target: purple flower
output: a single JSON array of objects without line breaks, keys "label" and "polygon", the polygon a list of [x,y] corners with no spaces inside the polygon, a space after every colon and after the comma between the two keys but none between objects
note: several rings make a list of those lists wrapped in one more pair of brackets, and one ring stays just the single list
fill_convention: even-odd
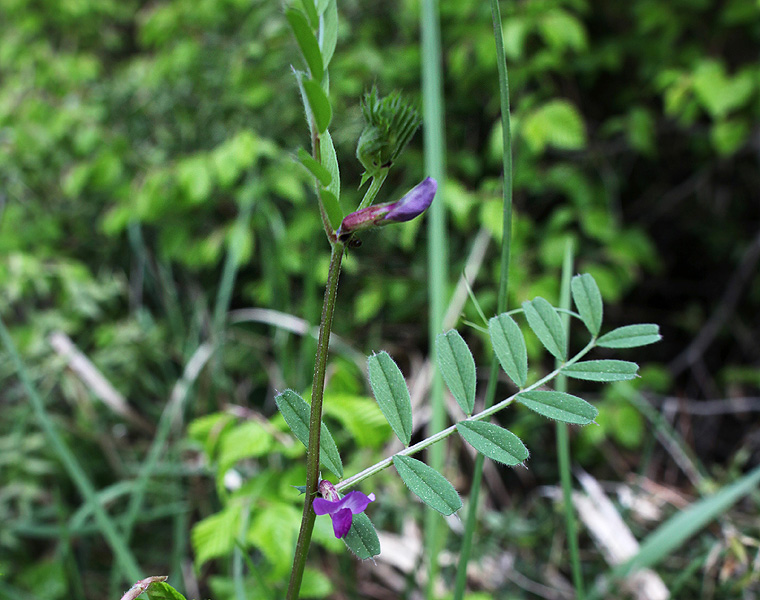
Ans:
[{"label": "purple flower", "polygon": [[345,217],[336,233],[339,239],[345,240],[349,238],[351,234],[377,226],[387,225],[393,222],[403,222],[411,220],[421,214],[429,207],[433,200],[437,189],[437,183],[434,178],[428,177],[412,189],[399,200],[395,202],[370,206],[350,214]]},{"label": "purple flower", "polygon": [[319,483],[319,491],[323,497],[314,499],[313,504],[314,512],[318,515],[328,514],[332,517],[334,533],[337,538],[342,538],[347,534],[351,527],[353,515],[364,512],[370,502],[375,501],[375,495],[372,493],[368,496],[358,491],[352,491],[341,499],[333,484],[322,479]]},{"label": "purple flower", "polygon": [[411,190],[398,201],[390,205],[390,209],[383,219],[392,221],[401,222],[409,221],[424,212],[431,204],[437,190],[437,183],[435,179],[428,177]]}]

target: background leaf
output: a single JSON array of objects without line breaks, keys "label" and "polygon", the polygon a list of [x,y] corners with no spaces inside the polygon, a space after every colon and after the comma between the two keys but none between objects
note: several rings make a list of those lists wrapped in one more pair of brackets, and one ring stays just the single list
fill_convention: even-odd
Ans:
[{"label": "background leaf", "polygon": [[[309,436],[310,406],[302,397],[292,390],[286,390],[274,398],[277,406],[294,435],[308,448]],[[342,478],[343,470],[342,462],[336,445],[326,425],[322,422],[320,437],[320,461],[336,475]]]},{"label": "background leaf", "polygon": [[563,392],[553,391],[529,391],[520,393],[517,397],[518,401],[535,412],[551,419],[568,423],[585,425],[594,421],[599,412],[596,408],[581,398]]},{"label": "background leaf", "polygon": [[383,351],[368,358],[368,368],[370,383],[374,394],[380,408],[397,437],[408,447],[412,432],[412,410],[409,392],[400,370],[388,353]]},{"label": "background leaf", "polygon": [[636,363],[625,361],[624,360],[598,360],[580,361],[562,368],[561,373],[566,376],[590,381],[609,382],[629,380],[637,377],[638,367]]},{"label": "background leaf", "polygon": [[518,437],[509,431],[494,424],[483,421],[463,421],[457,424],[457,430],[463,439],[484,456],[512,467],[523,462],[529,458],[529,451]]},{"label": "background leaf", "polygon": [[543,152],[548,145],[561,149],[574,150],[583,148],[586,144],[586,133],[584,121],[576,107],[565,100],[558,99],[549,101],[531,112],[526,116],[522,131],[529,147],[535,152]]},{"label": "background leaf", "polygon": [[573,298],[582,320],[591,334],[597,336],[601,328],[603,316],[603,306],[602,297],[598,287],[592,276],[588,274],[583,274],[572,277],[571,288]]},{"label": "background leaf", "polygon": [[420,461],[407,456],[397,455],[393,457],[393,463],[402,479],[412,492],[416,495],[427,505],[445,515],[453,514],[462,507],[462,502],[454,487],[437,471]]},{"label": "background leaf", "polygon": [[490,339],[499,362],[506,373],[519,388],[523,387],[527,380],[527,352],[524,337],[519,327],[512,317],[504,313],[490,319],[488,325]]},{"label": "background leaf", "polygon": [[553,306],[542,297],[537,297],[533,300],[524,302],[523,307],[529,325],[540,341],[553,356],[562,361],[567,359],[566,350],[567,346],[566,335],[559,316]]},{"label": "background leaf", "polygon": [[439,366],[445,382],[459,405],[467,415],[471,415],[474,408],[476,389],[476,368],[474,359],[465,341],[455,329],[439,334],[436,339],[436,349]]}]

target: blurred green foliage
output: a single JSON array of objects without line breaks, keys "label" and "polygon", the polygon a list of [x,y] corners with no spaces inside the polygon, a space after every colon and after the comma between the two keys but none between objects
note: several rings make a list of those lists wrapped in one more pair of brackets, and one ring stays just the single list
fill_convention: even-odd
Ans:
[{"label": "blurred green foliage", "polygon": [[[142,565],[178,573],[187,549],[179,534],[199,522],[193,534],[196,566],[231,553],[242,518],[250,518],[247,538],[275,581],[286,568],[290,529],[297,526],[298,497],[290,492],[299,448],[289,448],[275,435],[285,427],[274,414],[273,389],[308,389],[315,342],[256,321],[219,326],[213,319],[226,254],[233,253],[240,268],[230,308],[270,308],[317,323],[328,256],[307,171],[293,158],[308,136],[291,67],[300,59],[281,4],[264,0],[52,0],[4,0],[0,12],[0,313],[22,350],[36,384],[98,486],[106,488],[133,477],[151,441],[151,432],[123,425],[51,349],[47,339],[54,330],[66,332],[139,414],[156,423],[194,350],[206,339],[221,343],[193,392],[185,422],[193,420],[187,442],[181,427],[156,476],[169,483],[149,489],[148,505],[133,542]],[[510,305],[536,295],[556,298],[564,241],[570,235],[578,247],[578,270],[593,273],[612,312],[612,322],[659,321],[667,340],[651,357],[669,357],[699,330],[758,223],[757,140],[760,25],[756,1],[638,0],[614,5],[598,0],[532,0],[502,3],[514,118],[516,216]],[[96,531],[87,519],[76,531],[60,536],[81,503],[38,431],[9,363],[0,352],[3,418],[0,426],[0,516],[0,581],[9,597],[59,598],[68,589],[87,597],[115,596],[120,584],[103,576],[111,568]],[[461,272],[471,241],[481,227],[500,240],[500,141],[497,80],[488,3],[471,0],[441,0],[449,179],[444,199],[450,216],[452,273]],[[419,101],[418,0],[367,3],[340,0],[339,42],[331,67],[332,130],[344,184],[339,198],[345,212],[357,206],[361,166],[354,154],[362,124],[359,98],[375,84],[383,93],[398,88]],[[335,330],[362,354],[392,344],[411,361],[425,353],[425,261],[419,223],[369,236],[345,264]],[[341,359],[326,413],[358,462],[389,438],[380,419],[371,419],[361,367]],[[609,437],[623,448],[637,448],[644,434],[640,415],[610,396],[588,450]],[[728,336],[704,362],[725,387],[758,385],[744,374],[752,349],[723,352]],[[414,139],[378,200],[394,199],[423,177],[420,139]],[[474,289],[487,315],[495,309],[496,248],[493,244]],[[224,560],[206,575],[217,598],[233,597]],[[246,484],[234,494],[225,489],[224,475],[243,464]],[[246,515],[246,493],[255,488],[268,512]],[[757,307],[760,290],[756,281],[736,311]],[[678,382],[686,393],[700,394],[711,388],[683,376]],[[317,596],[332,593],[317,571],[307,575]],[[157,531],[174,540],[172,555],[150,543]],[[252,410],[262,421],[229,416],[229,404]],[[210,529],[229,533],[214,546],[197,542]],[[515,429],[531,446],[531,416],[517,423]],[[203,458],[202,466],[179,468],[185,451]],[[322,536],[317,537],[333,551],[328,522]],[[108,509],[116,516],[124,506],[117,496]],[[473,306],[463,316],[477,322]]]}]

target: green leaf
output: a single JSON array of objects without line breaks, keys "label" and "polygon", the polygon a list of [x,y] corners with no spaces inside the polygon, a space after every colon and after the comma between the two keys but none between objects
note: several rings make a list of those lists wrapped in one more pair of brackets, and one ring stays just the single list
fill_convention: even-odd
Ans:
[{"label": "green leaf", "polygon": [[325,397],[323,408],[323,414],[339,421],[344,428],[348,430],[359,446],[363,448],[377,448],[387,442],[392,434],[388,424],[377,404],[373,398],[348,394],[329,393]]},{"label": "green leaf", "polygon": [[340,193],[340,175],[336,152],[329,131],[325,131],[321,137],[320,149],[321,159],[321,163],[330,175],[331,181],[320,194],[322,205],[327,214],[333,229],[337,229],[339,227],[344,215],[339,203]]},{"label": "green leaf", "polygon": [[703,498],[684,509],[680,509],[671,517],[643,540],[637,554],[626,562],[614,569],[614,575],[624,577],[628,574],[640,569],[656,566],[664,558],[670,556],[689,538],[726,511],[741,498],[754,490],[760,483],[760,465],[733,483],[725,486],[713,495]]},{"label": "green leaf", "polygon": [[321,185],[326,187],[329,186],[332,180],[332,176],[328,170],[318,161],[316,160],[302,148],[298,148],[298,157],[300,161],[317,179]]},{"label": "green leaf", "polygon": [[274,438],[261,423],[254,421],[245,421],[226,432],[221,441],[218,460],[220,472],[225,472],[238,461],[250,457],[259,457],[267,454],[271,448]]},{"label": "green leaf", "polygon": [[726,74],[725,67],[722,62],[711,60],[704,60],[698,65],[693,74],[692,83],[695,95],[705,109],[714,119],[718,119],[743,106],[749,102],[757,86],[754,74],[748,70],[742,72],[732,77]]},{"label": "green leaf", "polygon": [[659,326],[655,324],[636,324],[617,328],[610,332],[600,337],[597,341],[597,346],[608,348],[630,348],[642,346],[657,342],[663,338],[659,333]]},{"label": "green leaf", "polygon": [[286,11],[286,17],[291,26],[299,46],[303,54],[308,66],[313,80],[318,83],[322,80],[324,73],[324,69],[321,53],[318,42],[310,25],[305,16],[300,11],[291,8]]},{"label": "green leaf", "polygon": [[751,132],[748,122],[742,119],[727,119],[713,123],[710,132],[710,137],[712,145],[721,156],[729,156],[735,153],[744,146]]},{"label": "green leaf", "polygon": [[360,559],[364,560],[370,558],[379,554],[381,549],[379,540],[374,526],[368,516],[362,512],[353,516],[351,528],[343,539],[348,549]]},{"label": "green leaf", "polygon": [[548,418],[572,424],[586,425],[594,421],[599,412],[596,408],[581,398],[563,392],[553,391],[531,391],[518,394],[517,400],[530,409]]},{"label": "green leaf", "polygon": [[529,325],[540,341],[553,356],[562,361],[566,360],[567,343],[565,332],[558,314],[552,305],[542,297],[537,297],[532,301],[527,301],[522,304]]},{"label": "green leaf", "polygon": [[459,405],[467,415],[471,415],[474,407],[476,388],[476,368],[473,356],[465,341],[457,331],[451,330],[437,336],[435,344],[439,366],[444,379],[449,389]]},{"label": "green leaf", "polygon": [[[330,598],[334,593],[334,587],[330,578],[319,570],[315,568],[305,567],[301,588],[301,598]],[[247,590],[248,594],[247,598],[259,598],[272,597],[269,593],[258,595],[251,595],[251,590]]]},{"label": "green leaf", "polygon": [[331,226],[335,231],[339,227],[343,219],[343,213],[338,200],[333,193],[326,189],[320,189],[320,200],[324,208]]},{"label": "green leaf", "polygon": [[499,362],[506,373],[518,387],[522,388],[527,380],[527,352],[524,338],[519,327],[512,317],[504,313],[490,319],[488,325],[490,339]]},{"label": "green leaf", "polygon": [[579,362],[566,366],[561,369],[561,374],[565,375],[569,377],[591,381],[608,382],[629,380],[637,377],[638,365],[635,363],[626,361],[605,359],[606,360],[592,360]]},{"label": "green leaf", "polygon": [[529,456],[529,451],[518,437],[509,431],[494,424],[482,421],[463,421],[457,424],[457,430],[461,437],[480,453],[489,458],[509,466],[513,466],[523,463]]},{"label": "green leaf", "polygon": [[324,32],[322,42],[322,59],[325,69],[329,65],[337,43],[338,29],[338,19],[337,0],[330,0],[328,5],[324,14]]},{"label": "green leaf", "polygon": [[302,79],[302,85],[311,109],[319,133],[323,134],[329,126],[332,116],[332,111],[330,101],[321,85],[314,80],[306,79]]},{"label": "green leaf", "polygon": [[154,582],[149,586],[147,591],[149,600],[186,600],[185,596],[180,593],[170,585],[163,582]]},{"label": "green leaf", "polygon": [[584,148],[586,144],[586,133],[583,118],[575,107],[565,100],[552,100],[525,116],[522,133],[529,147],[535,152],[543,152],[548,145],[559,149],[576,150]]},{"label": "green leaf", "polygon": [[400,369],[386,351],[368,357],[368,369],[370,382],[374,395],[383,414],[398,438],[408,447],[412,432],[412,410],[409,392]]},{"label": "green leaf", "polygon": [[252,513],[252,521],[246,533],[245,540],[259,549],[266,558],[268,571],[274,579],[284,577],[292,565],[292,559],[296,540],[298,536],[300,510],[289,504],[277,502],[272,502],[265,505],[258,505]]},{"label": "green leaf", "polygon": [[601,294],[595,281],[590,274],[582,274],[573,277],[571,283],[572,296],[577,307],[582,320],[591,334],[595,336],[599,333],[602,324],[603,310],[603,306]]},{"label": "green leaf", "polygon": [[397,455],[393,457],[394,466],[402,479],[412,492],[416,495],[427,505],[445,515],[453,514],[462,507],[462,502],[454,487],[437,471],[420,461],[407,456]]},{"label": "green leaf", "polygon": [[308,16],[311,27],[315,28],[318,27],[319,22],[318,19],[318,15],[314,1],[315,0],[301,0],[305,11]]},{"label": "green leaf", "polygon": [[213,514],[200,521],[193,526],[191,534],[191,540],[195,555],[195,566],[199,567],[209,560],[230,554],[234,546],[235,540],[238,535],[240,527],[241,509],[240,504],[231,504],[218,513]]},{"label": "green leaf", "polygon": [[[296,437],[308,448],[309,436],[310,406],[302,397],[292,390],[287,390],[276,396],[275,401],[286,422]],[[342,462],[336,445],[326,425],[322,422],[320,438],[320,461],[336,475],[342,478],[343,474]]]}]

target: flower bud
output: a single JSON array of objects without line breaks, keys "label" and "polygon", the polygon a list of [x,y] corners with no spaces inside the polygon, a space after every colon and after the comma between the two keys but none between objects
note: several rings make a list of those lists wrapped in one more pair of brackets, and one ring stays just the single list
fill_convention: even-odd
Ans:
[{"label": "flower bud", "polygon": [[403,222],[408,221],[422,214],[431,205],[437,189],[437,183],[435,179],[428,177],[416,186],[396,202],[382,204],[371,206],[347,215],[336,232],[338,239],[345,241],[352,235],[360,231],[389,224],[393,222]]},{"label": "flower bud", "polygon": [[328,500],[332,502],[340,500],[340,496],[335,487],[330,481],[324,479],[319,481],[318,487],[318,491],[324,499]]},{"label": "flower bud", "polygon": [[396,91],[385,98],[378,98],[377,91],[374,87],[371,92],[366,94],[361,108],[365,121],[365,126],[360,136],[357,146],[357,157],[366,170],[362,180],[376,175],[381,169],[389,168],[405,148],[421,123],[417,110]]}]

